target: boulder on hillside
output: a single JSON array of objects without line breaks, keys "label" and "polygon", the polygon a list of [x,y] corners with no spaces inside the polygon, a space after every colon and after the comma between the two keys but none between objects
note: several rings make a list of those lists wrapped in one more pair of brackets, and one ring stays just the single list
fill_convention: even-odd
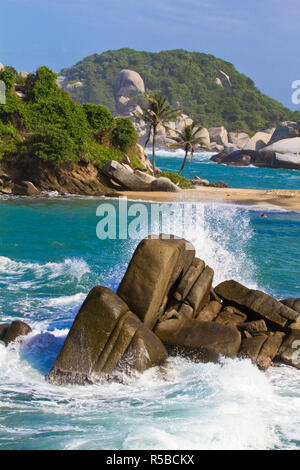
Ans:
[{"label": "boulder on hillside", "polygon": [[220,298],[228,305],[232,305],[240,309],[247,314],[249,320],[265,319],[266,324],[278,330],[286,330],[289,324],[296,321],[299,316],[297,312],[291,309],[267,294],[258,290],[252,290],[233,280],[223,282],[216,287],[215,286],[215,291]]},{"label": "boulder on hillside", "polygon": [[300,122],[286,121],[279,124],[274,131],[271,137],[269,144],[272,144],[276,142],[284,139],[288,139],[296,137],[300,137]]},{"label": "boulder on hillside", "polygon": [[164,344],[170,354],[176,354],[180,353],[201,361],[217,361],[220,355],[230,357],[236,357],[241,343],[241,336],[238,329],[212,322],[204,322],[182,318],[180,319],[172,319],[158,323],[155,329],[156,334]]},{"label": "boulder on hillside", "polygon": [[194,248],[186,240],[173,236],[160,234],[159,236],[150,236],[140,242],[136,249],[118,289],[117,293],[137,316],[151,329],[162,315],[167,304],[170,292],[179,278],[185,274],[189,268],[194,258],[195,254]]},{"label": "boulder on hillside", "polygon": [[224,146],[228,144],[228,137],[227,130],[222,126],[220,127],[213,127],[208,129],[210,140],[210,142],[215,142],[216,144]]},{"label": "boulder on hillside", "polygon": [[137,95],[145,93],[145,87],[144,82],[141,76],[136,72],[132,70],[126,69],[122,69],[119,73],[116,78],[114,84],[114,94],[117,107],[119,113],[128,115],[129,111],[130,100]]},{"label": "boulder on hillside", "polygon": [[219,69],[220,70],[216,70],[217,75],[215,79],[215,83],[218,85],[223,87],[224,88],[232,89],[232,86],[229,75],[228,75],[223,71]]},{"label": "boulder on hillside", "polygon": [[138,365],[140,371],[163,362],[167,356],[166,350],[151,331],[147,329],[129,309],[125,302],[116,294],[106,287],[98,286],[91,290],[79,311],[68,334],[63,346],[58,355],[48,376],[50,382],[60,384],[68,383],[75,384],[85,384],[101,378],[105,378],[114,371],[126,352],[130,348],[135,357],[142,356]]}]

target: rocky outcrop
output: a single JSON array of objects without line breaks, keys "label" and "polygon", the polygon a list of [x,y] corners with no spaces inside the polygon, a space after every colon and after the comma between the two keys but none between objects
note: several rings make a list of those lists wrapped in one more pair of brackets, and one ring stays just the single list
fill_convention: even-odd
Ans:
[{"label": "rocky outcrop", "polygon": [[179,277],[187,272],[193,260],[195,252],[185,240],[175,237],[170,239],[164,238],[164,234],[155,238],[149,237],[143,240],[138,246],[117,291],[118,295],[124,300],[129,307],[144,323],[147,327],[152,328],[163,313],[167,305],[171,295],[171,291]]},{"label": "rocky outcrop", "polygon": [[[77,315],[61,350],[58,355],[48,376],[48,380],[53,383],[70,383],[83,384],[106,378],[115,370],[125,353],[134,357],[139,371],[143,371],[147,368],[161,363],[168,357],[165,349],[159,340],[130,310],[126,303],[116,294],[106,287],[98,286],[91,290]],[[135,364],[133,359],[131,365]]]},{"label": "rocky outcrop", "polygon": [[19,320],[15,320],[10,324],[1,324],[0,327],[0,341],[1,341],[7,346],[14,341],[19,338],[27,335],[32,331],[31,327],[24,322]]},{"label": "rocky outcrop", "polygon": [[[133,170],[132,165],[128,156],[125,153],[121,162],[111,161],[105,167],[111,167],[111,175],[90,163],[85,161],[73,162],[65,162],[60,164],[56,164],[50,161],[46,161],[33,157],[25,157],[12,161],[2,161],[0,164],[0,194],[12,194],[30,196],[42,196],[54,191],[64,195],[70,194],[91,195],[96,196],[107,195],[105,196],[118,195],[113,189],[129,189],[142,190],[151,189],[151,184],[154,179],[151,175],[152,171],[152,166],[147,156],[142,148],[138,144],[134,150],[136,160],[139,161],[139,169]],[[128,187],[122,184],[123,179],[121,178],[119,183],[111,178],[117,169],[130,184]]]},{"label": "rocky outcrop", "polygon": [[281,300],[281,304],[282,303],[290,308],[294,310],[300,314],[300,298],[295,298],[293,299],[287,299]]},{"label": "rocky outcrop", "polygon": [[210,138],[210,142],[213,142],[219,145],[220,145],[224,146],[228,144],[228,135],[227,130],[223,127],[213,127],[208,129],[209,134]]},{"label": "rocky outcrop", "polygon": [[[196,361],[216,361],[222,356],[233,358],[238,356],[249,358],[263,370],[278,362],[300,368],[300,313],[289,306],[298,308],[299,299],[291,299],[280,302],[263,292],[249,289],[236,281],[224,281],[212,290],[213,271],[203,260],[196,258],[193,246],[185,240],[174,236],[162,234],[158,236],[150,236],[140,242],[116,293],[105,287],[99,286],[91,290],[78,313],[61,350],[58,355],[47,379],[56,384],[67,383],[85,384],[101,380],[113,380],[121,372],[143,371],[150,367],[163,364],[168,355],[182,355]],[[8,335],[9,325],[2,325],[1,335]]]},{"label": "rocky outcrop", "polygon": [[272,158],[271,165],[273,168],[288,169],[295,169],[300,170],[300,152],[298,155],[290,154],[285,154],[275,153]]},{"label": "rocky outcrop", "polygon": [[244,149],[242,150],[250,150],[257,151],[261,149],[267,145],[269,143],[270,139],[270,134],[262,132],[257,132],[246,142],[242,148]]},{"label": "rocky outcrop", "polygon": [[299,316],[298,313],[265,293],[257,290],[252,290],[233,280],[229,280],[222,283],[215,287],[215,291],[220,298],[228,305],[232,305],[247,312],[247,318],[250,320],[254,320],[263,319],[266,323],[268,325],[277,329],[286,331],[289,324],[296,321]]},{"label": "rocky outcrop", "polygon": [[247,144],[250,139],[247,133],[243,132],[239,133],[240,132],[229,132],[228,135],[228,139],[229,143],[233,144],[237,149],[241,149],[242,148]]},{"label": "rocky outcrop", "polygon": [[80,162],[76,163],[68,162],[58,165],[37,159],[27,158],[21,160],[0,166],[0,193],[33,196],[42,195],[52,191],[56,191],[60,194],[104,195],[111,195],[115,191],[110,187],[106,186],[102,181],[101,173],[96,167],[89,163],[85,162]]},{"label": "rocky outcrop", "polygon": [[136,173],[128,164],[120,163],[114,160],[111,160],[106,163],[102,169],[102,172],[110,179],[114,181],[119,184],[122,189],[137,191],[143,191],[151,189],[151,185],[155,178],[148,174],[144,174],[140,171]]},{"label": "rocky outcrop", "polygon": [[130,112],[132,107],[130,103],[131,99],[137,95],[145,93],[145,89],[144,82],[141,76],[136,72],[132,70],[124,69],[123,68],[117,76],[114,83],[114,93],[117,109],[120,114],[128,115]]},{"label": "rocky outcrop", "polygon": [[120,189],[136,191],[158,191],[177,192],[181,189],[169,179],[165,177],[156,178],[140,170],[133,170],[128,164],[120,163],[114,160],[111,160],[106,163],[102,169],[102,171],[110,181],[112,183],[117,183]]},{"label": "rocky outcrop", "polygon": [[[274,168],[291,169],[300,169],[300,137],[296,136],[298,131],[297,128],[298,124],[294,123],[282,123],[275,131],[271,139],[269,132],[258,132],[239,150],[235,149],[227,144],[222,151],[212,157],[212,161],[233,166],[246,166],[250,165]],[[279,140],[279,136],[284,137]],[[293,134],[292,138],[288,137]]]},{"label": "rocky outcrop", "polygon": [[190,180],[193,185],[198,186],[214,187],[225,188],[229,186],[225,183],[221,181],[217,182],[214,182],[210,183],[209,180],[203,179],[198,176],[196,176],[191,180]]},{"label": "rocky outcrop", "polygon": [[300,137],[297,137],[293,138],[288,138],[281,140],[279,140],[272,144],[268,145],[261,149],[260,149],[259,153],[262,155],[274,155],[274,153],[287,154],[293,154],[300,155]]},{"label": "rocky outcrop", "polygon": [[274,131],[271,137],[269,144],[272,144],[276,142],[281,140],[286,139],[297,137],[300,137],[300,120],[297,124],[297,122],[290,121],[286,121],[281,123],[280,123]]},{"label": "rocky outcrop", "polygon": [[241,343],[241,336],[238,329],[212,322],[203,322],[191,319],[182,318],[180,319],[172,319],[159,323],[154,330],[156,334],[164,344],[170,354],[179,354],[190,357],[194,360],[207,361],[217,361],[220,355],[228,357],[236,357]]},{"label": "rocky outcrop", "polygon": [[224,88],[232,89],[232,86],[229,75],[227,75],[224,71],[220,70],[216,70],[217,75],[215,79],[215,83],[218,85],[223,87]]}]

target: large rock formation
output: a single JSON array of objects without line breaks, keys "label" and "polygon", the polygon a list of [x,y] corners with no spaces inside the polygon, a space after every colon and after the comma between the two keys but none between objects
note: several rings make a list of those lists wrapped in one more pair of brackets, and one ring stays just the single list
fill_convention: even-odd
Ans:
[{"label": "large rock formation", "polygon": [[101,173],[96,167],[89,163],[83,162],[66,162],[58,166],[51,162],[35,159],[33,164],[32,158],[25,158],[17,162],[11,162],[5,166],[0,165],[0,193],[9,194],[14,194],[30,196],[37,196],[44,192],[56,191],[61,194],[103,195],[109,195],[114,192],[112,188],[108,187],[102,180]]},{"label": "large rock formation", "polygon": [[151,236],[141,241],[136,250],[118,289],[118,294],[127,304],[134,313],[151,329],[163,313],[171,295],[171,291],[179,277],[187,272],[194,258],[195,252],[188,242],[180,238],[161,235],[155,238]]},{"label": "large rock formation", "polygon": [[214,143],[219,145],[224,146],[228,144],[228,134],[226,129],[222,126],[220,127],[213,127],[208,129],[211,144],[213,141]]},{"label": "large rock formation", "polygon": [[300,137],[300,120],[297,124],[297,122],[290,121],[286,121],[279,124],[274,131],[271,137],[269,144],[272,144],[278,141],[289,138]]},{"label": "large rock formation", "polygon": [[181,189],[169,179],[165,177],[156,178],[144,172],[137,169],[133,170],[128,164],[120,163],[114,160],[111,160],[106,163],[102,169],[102,171],[110,181],[111,183],[119,185],[119,189],[137,191],[158,191],[177,192]]},{"label": "large rock formation", "polygon": [[138,94],[145,93],[145,89],[144,82],[141,76],[136,72],[132,70],[124,69],[123,68],[117,76],[114,83],[114,94],[118,112],[121,114],[128,115],[131,110],[130,100]]},{"label": "large rock formation", "polygon": [[241,149],[242,148],[248,143],[250,139],[247,133],[243,132],[239,133],[240,132],[229,132],[228,135],[228,139],[229,143],[233,144],[237,149]]},{"label": "large rock formation", "polygon": [[202,361],[217,361],[220,355],[230,357],[236,357],[241,343],[241,336],[239,332],[236,328],[219,324],[214,322],[205,322],[184,318],[178,319],[170,319],[159,323],[155,329],[155,333],[165,345],[170,354],[181,354]]},{"label": "large rock formation", "polygon": [[[160,364],[166,359],[167,355],[163,346],[159,340],[130,310],[126,303],[117,295],[106,287],[97,286],[91,290],[76,317],[63,346],[48,376],[48,380],[55,383],[71,383],[84,384],[105,377],[113,372],[130,346],[129,354],[135,358],[139,371],[143,371],[148,367]],[[134,358],[130,363],[134,365]]]},{"label": "large rock formation", "polygon": [[300,314],[270,296],[258,290],[252,290],[233,280],[229,280],[222,283],[215,287],[215,291],[217,294],[226,304],[235,306],[247,312],[247,318],[251,320],[264,319],[267,325],[269,325],[278,329],[286,330],[289,324],[296,321]]},{"label": "large rock formation", "polygon": [[126,164],[118,162],[114,160],[111,160],[106,163],[102,169],[102,172],[110,179],[114,181],[119,184],[122,189],[137,191],[151,190],[151,185],[155,178],[147,174],[140,171],[135,172],[131,167]]},{"label": "large rock formation", "polygon": [[243,150],[255,150],[257,151],[264,147],[269,143],[270,139],[270,134],[263,132],[257,132],[250,138],[248,142],[247,141],[243,147]]},{"label": "large rock formation", "polygon": [[285,122],[276,128],[271,138],[269,132],[258,132],[244,144],[243,148],[237,150],[238,144],[237,136],[236,138],[233,132],[229,134],[229,139],[235,143],[225,144],[218,154],[213,156],[211,160],[215,162],[235,166],[244,166],[251,165],[275,168],[292,169],[300,169],[300,123]]},{"label": "large rock formation", "polygon": [[215,83],[225,88],[232,89],[232,86],[229,75],[227,75],[224,71],[220,70],[216,70],[217,75],[215,79]]},{"label": "large rock formation", "polygon": [[[48,380],[55,383],[72,383],[83,384],[99,380],[116,378],[119,372],[143,371],[150,367],[162,364],[169,355],[181,354],[197,361],[216,361],[222,356],[233,358],[237,356],[249,358],[263,370],[278,362],[300,368],[300,314],[299,299],[290,299],[280,302],[263,292],[250,289],[233,280],[223,282],[212,290],[213,270],[203,260],[196,258],[193,246],[183,239],[174,236],[162,234],[158,236],[150,236],[140,242],[130,262],[116,294],[106,287],[98,286],[91,290],[76,317],[63,346],[48,376]],[[0,335],[5,339],[11,329],[8,325],[1,325]]]}]

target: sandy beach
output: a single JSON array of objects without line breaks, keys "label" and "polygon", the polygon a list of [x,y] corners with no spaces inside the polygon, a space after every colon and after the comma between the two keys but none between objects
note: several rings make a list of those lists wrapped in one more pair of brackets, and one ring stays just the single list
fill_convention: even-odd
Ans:
[{"label": "sandy beach", "polygon": [[205,201],[211,201],[243,204],[252,205],[260,205],[264,206],[271,205],[277,206],[286,210],[296,211],[300,211],[300,190],[256,190],[252,189],[224,188],[200,187],[196,189],[181,190],[179,193],[164,192],[122,191],[119,193],[128,198],[128,199],[139,200],[162,202],[184,201],[188,202]]}]

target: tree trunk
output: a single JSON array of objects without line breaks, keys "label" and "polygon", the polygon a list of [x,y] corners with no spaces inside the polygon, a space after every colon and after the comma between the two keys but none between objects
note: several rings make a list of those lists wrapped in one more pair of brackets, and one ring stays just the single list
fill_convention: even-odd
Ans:
[{"label": "tree trunk", "polygon": [[155,152],[156,134],[156,126],[154,126],[153,129],[152,150],[152,159],[153,171],[155,177],[156,175],[156,171],[155,156]]},{"label": "tree trunk", "polygon": [[185,152],[185,156],[180,170],[178,173],[178,175],[182,175],[181,174],[184,168],[188,153],[187,149]]}]

